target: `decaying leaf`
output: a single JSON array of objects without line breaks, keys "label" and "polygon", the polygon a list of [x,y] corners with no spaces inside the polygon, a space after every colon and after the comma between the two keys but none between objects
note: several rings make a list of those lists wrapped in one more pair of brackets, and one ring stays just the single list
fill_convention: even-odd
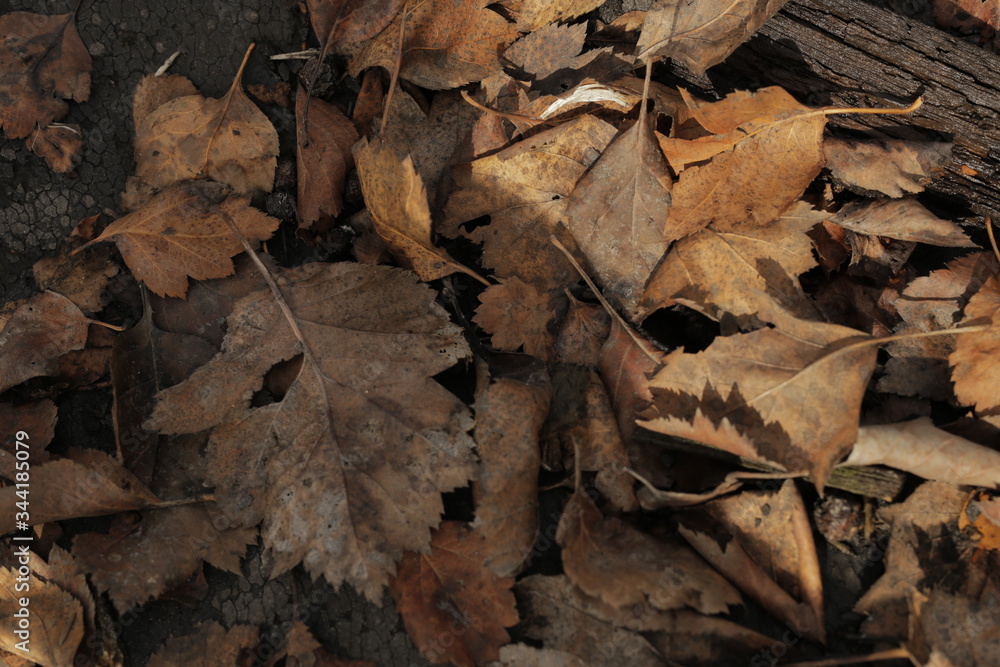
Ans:
[{"label": "decaying leaf", "polygon": [[638,44],[638,57],[649,61],[658,57],[667,57],[683,61],[697,74],[722,61],[780,9],[786,0],[701,0],[694,2],[687,0],[659,0],[647,13]]},{"label": "decaying leaf", "polygon": [[475,407],[476,419],[475,437],[480,463],[480,471],[473,486],[473,496],[477,510],[473,527],[484,539],[483,553],[485,566],[499,577],[515,576],[529,560],[538,530],[538,472],[540,464],[539,433],[548,414],[552,389],[546,384],[531,384],[502,377],[493,382],[477,399]]},{"label": "decaying leaf", "polygon": [[727,423],[752,442],[763,459],[793,471],[808,471],[818,488],[822,488],[833,465],[842,460],[856,440],[861,399],[875,365],[876,349],[870,345],[851,346],[868,338],[846,327],[780,316],[777,327],[716,339],[707,350],[693,355],[677,350],[664,359],[664,368],[648,383],[656,398],[651,418],[641,423],[644,427],[670,435],[670,425],[656,419],[678,417],[691,420],[697,407],[715,424]]},{"label": "decaying leaf", "polygon": [[44,257],[36,262],[33,267],[34,280],[40,289],[53,291],[67,297],[85,313],[95,313],[103,309],[102,296],[111,279],[119,273],[120,268],[118,264],[110,259],[111,249],[105,251],[95,250],[77,254],[66,251],[56,257]]},{"label": "decaying leaf", "polygon": [[171,635],[149,660],[149,667],[170,667],[181,664],[196,667],[229,667],[240,663],[257,643],[258,628],[246,625],[235,625],[227,631],[215,621],[203,621],[188,634],[176,637]]},{"label": "decaying leaf", "polygon": [[278,147],[277,133],[265,114],[247,97],[242,87],[241,77],[252,50],[249,48],[228,92],[221,99],[207,98],[197,94],[174,98],[147,115],[137,130],[135,144],[136,175],[144,182],[156,189],[163,189],[181,181],[208,178],[228,185],[239,194],[272,190]]},{"label": "decaying leaf", "polygon": [[645,116],[613,141],[586,175],[579,181],[569,199],[566,209],[566,224],[586,258],[595,280],[603,289],[605,296],[632,316],[636,315],[639,299],[650,275],[673,239],[663,235],[663,228],[670,206],[670,192],[671,180],[665,160],[658,148]]},{"label": "decaying leaf", "polygon": [[[347,173],[353,166],[353,157],[351,148],[358,139],[358,134],[350,120],[336,107],[317,98],[309,97],[305,87],[301,85],[296,97],[297,179],[298,194],[297,201],[298,214],[304,226],[308,227],[324,216],[336,217],[341,212],[344,184]],[[306,105],[310,107],[307,125],[305,121]]]},{"label": "decaying leaf", "polygon": [[492,224],[479,227],[466,235],[484,245],[483,262],[504,278],[514,276],[545,290],[569,284],[577,279],[577,275],[560,251],[550,243],[549,238],[565,215],[566,198],[579,180],[615,135],[615,127],[586,114],[576,120],[538,134],[498,153],[482,158],[452,171],[459,189],[449,198],[441,231],[448,236],[457,236],[463,223],[489,214]]},{"label": "decaying leaf", "polygon": [[867,142],[838,138],[827,138],[824,142],[824,152],[827,167],[836,179],[846,184],[897,198],[904,194],[921,192],[934,171],[943,168],[951,159],[952,144],[945,142],[918,142],[899,140],[885,140],[874,142]]},{"label": "decaying leaf", "polygon": [[380,139],[370,143],[365,138],[355,147],[354,154],[362,190],[376,231],[389,245],[392,251],[399,256],[425,281],[435,280],[460,270],[481,280],[476,274],[451,258],[445,250],[436,247],[432,241],[431,219],[426,190],[409,157],[400,160],[393,149]]},{"label": "decaying leaf", "polygon": [[561,312],[565,309],[563,296],[556,291],[539,292],[531,285],[513,277],[487,288],[479,297],[480,304],[473,319],[485,331],[490,334],[493,346],[502,351],[515,351],[523,346],[524,352],[548,361],[555,361],[555,328],[559,322]]},{"label": "decaying leaf", "polygon": [[483,537],[462,522],[446,521],[432,535],[429,555],[407,551],[399,565],[398,571],[390,586],[395,602],[410,635],[423,654],[433,663],[449,663],[462,667],[473,667],[498,658],[500,646],[510,641],[505,628],[517,623],[518,615],[513,594],[510,590],[514,580],[496,576],[484,567],[483,560],[489,549]]},{"label": "decaying leaf", "polygon": [[483,79],[501,69],[499,55],[517,36],[516,28],[487,6],[488,0],[426,0],[407,8],[405,15],[398,15],[389,26],[353,56],[348,70],[354,77],[367,67],[381,66],[392,72],[397,61],[401,24],[405,21],[400,77],[417,85],[434,90],[452,88]]},{"label": "decaying leaf", "polygon": [[[40,579],[33,573],[23,577],[16,569],[0,568],[0,648],[19,656],[30,655],[31,661],[47,667],[61,667],[74,664],[74,657],[84,635],[84,616],[81,603],[57,585]],[[27,564],[39,558],[37,554],[28,552],[24,557]],[[28,619],[27,629],[18,624],[19,617]],[[29,606],[22,605],[20,600],[28,594]],[[27,582],[28,590],[18,585],[18,581]]]},{"label": "decaying leaf", "polygon": [[641,532],[618,519],[605,519],[591,499],[579,491],[569,499],[560,521],[557,539],[562,547],[563,566],[569,579],[584,592],[616,608],[647,603],[658,609],[666,610],[691,608],[706,614],[727,613],[730,605],[740,604],[741,599],[737,591],[715,571],[683,545],[667,544]]},{"label": "decaying leaf", "polygon": [[209,182],[188,182],[178,184],[156,195],[146,206],[115,221],[109,225],[95,242],[115,240],[126,262],[136,277],[157,294],[182,297],[187,293],[189,277],[198,280],[223,277],[234,273],[231,257],[243,251],[243,246],[226,222],[227,216],[248,240],[257,241],[269,238],[280,222],[249,206],[249,197],[227,196],[227,189],[220,184]]},{"label": "decaying leaf", "polygon": [[[222,353],[181,384],[161,392],[148,427],[167,433],[192,432],[214,427],[208,450],[207,474],[220,507],[237,525],[252,526],[263,520],[263,542],[274,558],[274,577],[303,561],[307,570],[337,585],[346,580],[372,599],[377,599],[403,551],[425,549],[442,510],[440,492],[464,485],[472,474],[471,418],[459,400],[429,378],[469,353],[459,328],[449,323],[443,309],[433,303],[434,293],[407,271],[345,263],[311,264],[279,274],[281,290],[306,346],[298,339],[269,291],[252,293],[235,305]],[[280,402],[252,408],[249,401],[273,364],[304,355],[300,371]]]},{"label": "decaying leaf", "polygon": [[74,171],[82,159],[82,153],[84,142],[84,137],[78,125],[56,124],[51,124],[43,128],[36,129],[26,141],[31,151],[45,160],[51,170],[57,173],[68,173]]},{"label": "decaying leaf", "polygon": [[67,298],[50,290],[34,296],[16,309],[0,332],[0,393],[31,378],[56,374],[59,368],[58,358],[70,351],[82,349],[86,343],[89,321],[77,306]]},{"label": "decaying leaf", "polygon": [[4,75],[0,82],[0,126],[7,138],[26,138],[37,128],[43,128],[64,116],[68,110],[66,99],[82,102],[89,98],[92,66],[91,58],[75,27],[75,12],[50,16],[18,11],[0,15],[0,34],[5,35],[0,50],[0,70]]}]

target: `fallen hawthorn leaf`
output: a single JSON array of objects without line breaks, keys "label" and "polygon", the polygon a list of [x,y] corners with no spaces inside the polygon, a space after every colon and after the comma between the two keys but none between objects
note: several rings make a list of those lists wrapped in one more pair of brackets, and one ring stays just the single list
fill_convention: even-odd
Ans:
[{"label": "fallen hawthorn leaf", "polygon": [[176,637],[172,634],[150,658],[148,663],[149,667],[172,667],[176,665],[189,665],[193,667],[231,667],[235,665],[243,664],[243,660],[249,658],[249,652],[257,643],[259,631],[257,627],[246,625],[235,625],[227,631],[217,621],[203,621],[188,634]]},{"label": "fallen hawthorn leaf", "polygon": [[317,39],[328,49],[341,55],[348,55],[355,52],[368,40],[382,32],[395,18],[405,0],[307,0],[310,22]]},{"label": "fallen hawthorn leaf", "polygon": [[490,334],[493,346],[499,350],[513,352],[523,347],[524,352],[547,361],[555,361],[555,330],[565,309],[565,297],[557,291],[540,292],[530,285],[513,276],[496,285],[491,285],[479,295],[480,302],[473,319],[486,333]]},{"label": "fallen hawthorn leaf", "polygon": [[[375,601],[403,551],[424,549],[443,509],[439,492],[463,486],[472,475],[471,419],[461,402],[430,378],[469,353],[459,328],[448,322],[444,309],[434,304],[435,293],[417,281],[415,274],[396,269],[344,263],[310,264],[278,274],[283,296],[308,348],[304,351],[269,290],[242,298],[230,316],[223,352],[181,384],[161,392],[147,427],[166,433],[194,432],[214,427],[208,450],[207,474],[220,507],[236,525],[253,526],[263,520],[263,543],[274,559],[274,577],[303,561],[313,576],[322,574],[335,586],[346,580]],[[273,364],[306,353],[301,372],[280,402],[251,409],[250,399]]]},{"label": "fallen hawthorn leaf", "polygon": [[956,396],[963,404],[975,406],[977,413],[994,414],[1000,406],[1000,394],[996,391],[1000,383],[1000,277],[994,276],[987,281],[969,301],[964,311],[963,324],[978,320],[989,320],[990,326],[985,331],[964,334],[958,338],[954,352],[949,356]]},{"label": "fallen hawthorn leaf", "polygon": [[507,378],[498,378],[477,397],[475,408],[476,419],[475,438],[481,467],[472,488],[476,509],[475,530],[484,540],[482,552],[484,566],[499,577],[514,576],[525,566],[531,554],[538,531],[538,473],[540,465],[539,434],[548,413],[552,390],[548,384],[531,384]]},{"label": "fallen hawthorn leaf", "polygon": [[242,74],[252,50],[252,46],[247,52],[228,92],[221,99],[207,98],[197,94],[174,98],[146,116],[136,133],[135,146],[136,176],[155,189],[163,189],[181,181],[202,178],[208,178],[229,185],[236,193],[244,194],[259,190],[268,192],[272,189],[278,151],[277,133],[265,114],[246,96],[241,84]]},{"label": "fallen hawthorn leaf", "polygon": [[696,2],[685,0],[659,0],[647,13],[637,47],[637,56],[651,63],[654,58],[667,57],[685,62],[696,74],[701,74],[711,66],[721,62],[782,7],[786,0],[703,0]]},{"label": "fallen hawthorn leaf", "polygon": [[601,0],[523,0],[520,4],[520,10],[517,20],[518,31],[534,33],[547,24],[566,21],[586,13],[596,8],[601,4]]},{"label": "fallen hawthorn leaf", "polygon": [[[453,169],[452,176],[458,187],[448,200],[441,229],[443,234],[452,237],[462,233],[483,245],[483,263],[504,278],[514,276],[542,290],[568,285],[577,280],[577,274],[559,250],[548,241],[565,215],[566,198],[615,135],[615,127],[586,114],[576,120],[542,132],[497,153]],[[491,215],[491,223],[469,232],[461,232],[461,224],[484,215]]]},{"label": "fallen hawthorn leaf", "polygon": [[843,465],[850,466],[884,465],[906,471],[926,479],[958,484],[994,488],[1000,487],[1000,453],[935,427],[929,418],[923,417],[905,423],[863,427],[859,429],[857,442]]},{"label": "fallen hawthorn leaf", "polygon": [[[459,87],[474,81],[478,81],[501,69],[499,54],[517,37],[517,29],[497,13],[487,8],[488,0],[426,0],[408,8],[404,15],[397,15],[389,26],[355,53],[349,65],[349,74],[357,77],[367,67],[380,66],[391,72],[395,69],[397,60],[401,59],[399,77],[425,88],[436,90]],[[399,51],[400,34],[405,19],[405,28],[401,55]]]},{"label": "fallen hawthorn leaf", "polygon": [[161,106],[178,98],[200,94],[194,84],[186,76],[171,74],[160,76],[148,74],[139,81],[133,94],[133,125],[137,134],[147,117]]},{"label": "fallen hawthorn leaf", "polygon": [[[139,480],[112,458],[100,451],[76,449],[70,452],[73,457],[49,461],[32,469],[30,526],[72,518],[103,515],[138,509],[157,503],[159,499],[141,484]],[[0,535],[9,532],[15,528],[15,503],[18,499],[14,485],[0,489],[0,507],[5,513],[0,519]]]},{"label": "fallen hawthorn leaf", "polygon": [[669,210],[671,180],[666,163],[643,113],[635,124],[612,142],[589,171],[577,184],[569,198],[566,209],[566,224],[591,268],[593,276],[611,302],[625,310],[631,318],[636,318],[640,296],[650,275],[674,238],[663,234],[663,226]]},{"label": "fallen hawthorn leaf", "polygon": [[817,265],[811,250],[812,242],[807,233],[815,224],[830,216],[800,201],[770,223],[762,225],[751,222],[711,225],[677,242],[649,279],[639,307],[641,312],[646,313],[681,302],[716,320],[731,317],[742,327],[755,323],[757,313],[772,310],[775,303],[797,316],[807,319],[817,317],[816,310],[799,285],[798,276]]},{"label": "fallen hawthorn leaf", "polygon": [[446,521],[432,534],[429,554],[407,552],[400,563],[395,578],[390,581],[390,589],[407,631],[423,655],[434,663],[452,663],[460,667],[473,667],[498,658],[500,647],[510,640],[505,628],[518,623],[518,614],[511,588],[514,579],[498,577],[485,568],[483,560],[489,550],[484,537],[462,522]]},{"label": "fallen hawthorn leaf", "polygon": [[0,332],[0,393],[31,378],[58,374],[58,358],[72,350],[82,349],[86,343],[89,321],[77,306],[67,298],[51,291],[46,291],[32,297],[17,308]]},{"label": "fallen hawthorn leaf", "polygon": [[119,265],[109,257],[114,252],[109,249],[105,251],[95,250],[77,254],[67,251],[61,252],[59,256],[42,258],[33,265],[33,273],[35,282],[40,289],[56,292],[66,297],[79,307],[82,312],[95,313],[103,309],[102,293],[112,278],[119,273]]},{"label": "fallen hawthorn leaf", "polygon": [[81,161],[84,142],[82,133],[78,125],[51,124],[43,128],[36,129],[26,141],[27,146],[38,156],[44,159],[51,170],[57,173],[68,173],[74,171]]},{"label": "fallen hawthorn leaf", "polygon": [[975,243],[965,235],[957,224],[938,218],[919,203],[914,197],[892,200],[878,200],[862,203],[848,203],[831,221],[856,233],[872,236],[876,235],[906,241],[910,241],[948,247],[976,247]]},{"label": "fallen hawthorn leaf", "polygon": [[739,540],[723,527],[700,510],[689,510],[680,520],[678,532],[708,563],[750,597],[756,600],[773,616],[793,628],[798,633],[825,644],[825,630],[820,620],[816,619],[810,606],[795,600],[772,579],[753,559],[745,550]]},{"label": "fallen hawthorn leaf", "polygon": [[[976,293],[987,279],[998,272],[997,262],[992,253],[983,252],[952,260],[944,268],[913,280],[892,304],[903,321],[892,330],[895,335],[926,332],[950,328],[955,324],[972,295]],[[879,391],[892,392],[906,396],[917,395],[937,400],[951,400],[952,396],[948,358],[955,349],[958,337],[948,336],[912,337],[890,342],[886,349],[892,357],[885,364],[884,373],[875,386]]]},{"label": "fallen hawthorn leaf", "polygon": [[714,424],[727,423],[755,445],[759,459],[792,471],[808,471],[818,489],[822,489],[831,470],[850,450],[856,440],[862,397],[876,363],[876,347],[867,344],[851,345],[871,339],[860,332],[837,325],[799,320],[783,314],[773,318],[776,327],[716,339],[705,351],[691,355],[678,350],[665,357],[664,366],[648,384],[655,398],[654,408],[639,425],[672,436],[670,425],[656,417],[691,420],[698,409]]},{"label": "fallen hawthorn leaf", "polygon": [[662,542],[615,518],[604,518],[592,500],[578,490],[569,500],[560,519],[557,540],[562,547],[563,567],[570,580],[585,593],[599,599],[617,609],[647,603],[661,610],[691,608],[706,614],[728,613],[729,607],[742,603],[739,594],[728,582],[685,546]]},{"label": "fallen hawthorn leaf", "polygon": [[125,261],[135,276],[159,295],[184,297],[187,293],[189,277],[198,280],[228,276],[234,272],[232,257],[243,251],[243,246],[226,223],[224,216],[228,216],[245,237],[253,241],[266,240],[277,228],[281,221],[270,217],[249,205],[249,197],[227,196],[227,189],[218,182],[183,182],[159,193],[144,207],[113,222],[92,243],[115,240]]},{"label": "fallen hawthorn leaf", "polygon": [[922,142],[898,140],[881,140],[874,142],[865,142],[849,139],[831,137],[824,140],[824,152],[826,165],[835,179],[845,184],[897,198],[906,193],[918,193],[924,190],[923,184],[928,181],[933,172],[944,167],[951,160],[952,144],[948,142]]},{"label": "fallen hawthorn leaf", "polygon": [[67,98],[81,103],[89,98],[92,63],[88,50],[81,40],[74,24],[75,12],[50,16],[18,11],[0,16],[0,34],[5,36],[0,49],[0,70],[5,74],[0,83],[0,126],[8,139],[27,138],[37,127],[45,127],[64,116],[68,110]]},{"label": "fallen hawthorn leaf", "polygon": [[400,161],[393,149],[380,139],[370,143],[365,138],[355,146],[354,155],[363,194],[376,231],[389,245],[394,254],[401,256],[407,265],[425,281],[435,280],[459,270],[485,283],[477,274],[451,258],[447,252],[433,245],[430,209],[427,200],[427,192],[410,156]]},{"label": "fallen hawthorn leaf", "polygon": [[[304,86],[300,86],[296,97],[297,179],[297,210],[303,226],[307,228],[325,215],[335,217],[341,212],[344,186],[348,171],[354,166],[351,148],[358,139],[358,134],[350,120],[333,105],[316,98],[309,97]],[[311,106],[307,126],[305,120],[305,109],[307,105]]]},{"label": "fallen hawthorn leaf", "polygon": [[[79,601],[56,584],[40,579],[33,572],[24,577],[16,569],[0,568],[0,644],[0,648],[19,656],[30,655],[31,662],[50,667],[61,667],[74,664],[74,657],[83,638],[85,627],[83,609]],[[25,630],[19,627],[17,614],[22,608],[29,611],[30,634],[26,636],[15,634]],[[22,582],[28,583],[30,594],[30,606],[24,608],[18,600],[27,595]],[[31,562],[40,558],[34,553],[27,557]]]},{"label": "fallen hawthorn leaf", "polygon": [[581,56],[587,34],[587,22],[565,25],[550,23],[526,35],[517,41],[506,50],[505,57],[537,80],[542,79],[562,69],[578,70],[599,54],[600,50],[591,51]]}]

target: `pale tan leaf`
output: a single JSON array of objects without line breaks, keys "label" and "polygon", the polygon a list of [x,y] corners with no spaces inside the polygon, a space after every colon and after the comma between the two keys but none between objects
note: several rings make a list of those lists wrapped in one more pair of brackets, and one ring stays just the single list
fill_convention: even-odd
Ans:
[{"label": "pale tan leaf", "polygon": [[[83,610],[79,601],[55,584],[39,579],[34,573],[24,577],[17,569],[0,568],[0,648],[20,656],[30,656],[30,660],[46,667],[64,667],[74,664],[74,656],[83,638],[85,625]],[[40,557],[28,551],[26,545],[22,551],[20,547],[13,549],[18,559],[28,563]],[[28,623],[27,629],[19,624],[19,618],[26,618]],[[20,604],[22,599],[28,600],[27,606]],[[25,582],[29,588],[24,588]]]},{"label": "pale tan leaf", "polygon": [[517,24],[518,29],[523,32],[534,32],[549,23],[566,21],[591,11],[601,4],[601,0],[524,0],[521,4],[521,8]]},{"label": "pale tan leaf", "polygon": [[862,203],[848,203],[831,221],[856,233],[881,236],[900,240],[917,242],[946,247],[976,247],[975,243],[963,233],[960,226],[955,223],[938,218],[912,197],[893,200],[878,200]]},{"label": "pale tan leaf", "polygon": [[994,276],[971,298],[965,309],[963,323],[975,321],[989,321],[990,327],[985,331],[965,334],[959,337],[954,351],[948,359],[953,368],[952,375],[956,395],[963,404],[975,406],[978,413],[993,414],[1000,408],[1000,392],[996,391],[1000,384],[1000,277]]},{"label": "pale tan leaf", "polygon": [[832,137],[824,141],[824,151],[827,167],[835,178],[843,183],[875,192],[880,192],[894,198],[902,197],[904,193],[917,193],[922,191],[934,172],[942,168],[951,160],[952,144],[947,142],[921,142],[898,140],[882,140],[875,142],[864,142],[848,139]]},{"label": "pale tan leaf", "polygon": [[143,77],[136,86],[133,96],[133,126],[136,133],[149,115],[164,104],[178,98],[198,94],[198,90],[188,78],[181,75],[171,74],[160,76],[150,74]]}]

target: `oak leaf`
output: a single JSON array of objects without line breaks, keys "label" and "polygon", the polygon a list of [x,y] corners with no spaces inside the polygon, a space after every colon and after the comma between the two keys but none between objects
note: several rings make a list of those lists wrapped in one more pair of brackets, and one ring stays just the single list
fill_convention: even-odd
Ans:
[{"label": "oak leaf", "polygon": [[[349,73],[355,77],[366,67],[381,66],[392,72],[401,55],[400,77],[417,85],[434,90],[453,88],[483,79],[501,69],[500,55],[517,35],[517,29],[497,13],[488,8],[489,0],[425,0],[406,10],[405,17],[398,15],[389,26],[354,55],[349,66]],[[399,52],[400,31],[406,21],[401,54]]]},{"label": "oak leaf", "polygon": [[[24,646],[29,646],[31,661],[47,667],[61,667],[74,664],[74,656],[83,638],[85,626],[82,605],[77,599],[54,583],[40,579],[33,572],[23,579],[17,570],[0,567],[0,643],[0,648],[20,656],[25,656]],[[18,646],[24,639],[14,634],[19,628],[15,613],[25,608],[29,611],[30,628],[29,643]],[[16,582],[26,580],[30,591],[30,607],[23,607],[18,600],[26,595]],[[30,554],[30,561],[40,557],[35,554]]]},{"label": "oak leaf", "polygon": [[86,343],[89,321],[75,304],[67,298],[52,291],[46,291],[34,296],[15,310],[0,332],[0,393],[31,378],[58,374],[58,358],[70,351],[82,349]]},{"label": "oak leaf", "polygon": [[650,61],[654,58],[665,57],[683,61],[697,74],[722,61],[782,7],[787,0],[702,0],[695,2],[684,0],[659,0],[647,13],[637,48],[637,57]]},{"label": "oak leaf", "polygon": [[[222,352],[183,383],[161,392],[147,427],[166,433],[194,432],[213,427],[208,453],[207,473],[220,507],[236,525],[253,526],[262,521],[263,543],[274,559],[274,576],[304,561],[308,572],[324,575],[334,586],[346,580],[375,601],[404,551],[425,549],[442,510],[440,492],[464,485],[472,473],[471,418],[459,400],[429,378],[469,353],[459,328],[449,323],[443,309],[434,304],[434,293],[407,271],[346,263],[310,264],[280,273],[281,292],[302,339],[297,338],[270,291],[253,293],[238,302],[231,316]],[[301,370],[280,402],[253,408],[249,402],[271,366],[303,354]]]},{"label": "oak leaf", "polygon": [[514,276],[543,290],[571,284],[579,277],[561,252],[548,241],[565,215],[566,199],[576,184],[616,134],[615,127],[586,114],[576,120],[542,132],[499,152],[454,169],[452,175],[458,187],[448,200],[441,232],[448,236],[457,236],[463,223],[489,214],[491,223],[464,234],[483,244],[483,263],[505,278]]},{"label": "oak leaf", "polygon": [[434,280],[458,271],[464,272],[484,282],[477,274],[454,260],[445,250],[438,248],[433,244],[431,218],[426,189],[409,156],[400,160],[394,150],[380,139],[370,143],[365,138],[355,146],[354,155],[363,193],[376,231],[388,244],[393,253],[402,257],[407,265],[425,281]]},{"label": "oak leaf", "polygon": [[[297,178],[297,208],[299,217],[304,227],[309,227],[323,216],[335,217],[341,212],[344,186],[348,171],[353,167],[352,147],[359,137],[350,120],[335,106],[317,98],[310,97],[305,87],[300,85],[296,98]],[[307,119],[306,106],[310,107]]]},{"label": "oak leaf", "polygon": [[616,608],[648,603],[655,608],[665,610],[691,608],[706,614],[727,613],[730,606],[742,603],[739,594],[729,583],[685,546],[662,542],[615,518],[604,518],[592,500],[578,490],[569,500],[560,519],[557,540],[562,547],[563,566],[569,579],[584,592]]},{"label": "oak leaf", "polygon": [[146,206],[111,223],[94,242],[115,240],[125,261],[137,279],[141,280],[154,292],[161,295],[183,297],[187,293],[189,277],[198,280],[223,277],[234,273],[231,257],[243,251],[243,246],[225,222],[228,216],[246,238],[255,241],[268,239],[281,222],[249,206],[249,197],[226,196],[226,188],[218,183],[204,182],[189,182],[178,184],[157,194]]},{"label": "oak leaf", "polygon": [[875,142],[865,142],[840,138],[827,138],[824,143],[824,152],[826,165],[833,177],[842,183],[874,192],[879,192],[894,198],[900,197],[907,193],[917,193],[922,191],[934,172],[944,167],[951,160],[952,144],[948,142],[922,142],[898,140],[883,140]]},{"label": "oak leaf", "polygon": [[257,627],[246,625],[236,625],[227,630],[215,621],[203,621],[188,634],[176,637],[172,634],[150,658],[148,663],[149,667],[171,667],[175,665],[189,665],[193,667],[229,667],[242,663],[241,658],[249,659],[247,655],[257,643],[259,631]]},{"label": "oak leaf", "polygon": [[497,577],[482,564],[489,549],[484,537],[462,522],[446,521],[432,534],[429,554],[406,552],[389,587],[409,634],[423,654],[433,663],[449,663],[462,667],[473,667],[498,658],[500,647],[510,640],[505,628],[517,624],[518,616],[514,597],[510,590],[514,579]]},{"label": "oak leaf", "polygon": [[984,284],[970,300],[964,311],[963,323],[978,320],[988,322],[990,327],[984,331],[965,334],[959,337],[954,352],[949,356],[956,397],[964,404],[974,406],[977,412],[983,414],[996,414],[1000,408],[1000,396],[996,389],[1000,384],[1000,277],[994,276]]},{"label": "oak leaf", "polygon": [[566,224],[586,258],[595,280],[603,289],[604,295],[634,318],[642,291],[652,272],[674,238],[663,236],[663,228],[670,206],[671,178],[665,161],[654,140],[652,130],[643,114],[638,122],[612,142],[590,170],[577,184],[567,203]]},{"label": "oak leaf", "polygon": [[808,471],[821,490],[833,466],[848,453],[856,440],[862,397],[875,366],[876,350],[861,332],[837,325],[799,320],[783,314],[775,318],[775,328],[717,338],[705,351],[691,355],[677,350],[666,357],[663,369],[648,383],[656,399],[642,426],[671,435],[669,422],[657,422],[657,418],[679,417],[690,421],[698,407],[715,425],[726,421],[753,444],[761,459],[781,466],[790,471]]},{"label": "oak leaf", "polygon": [[228,92],[221,99],[207,98],[197,94],[174,98],[146,116],[136,133],[135,146],[136,176],[155,189],[164,189],[178,182],[200,178],[208,178],[228,185],[241,194],[272,189],[278,151],[277,133],[265,114],[248,98],[242,88],[241,78],[252,49],[247,52]]},{"label": "oak leaf", "polygon": [[7,138],[26,138],[37,128],[43,128],[67,114],[68,106],[64,99],[82,102],[89,99],[92,63],[88,50],[81,40],[74,24],[75,13],[49,16],[18,11],[0,16],[0,34],[5,35],[0,51],[0,70],[4,75],[0,82],[0,126]]},{"label": "oak leaf", "polygon": [[490,334],[493,346],[500,350],[513,352],[523,347],[524,352],[547,361],[555,361],[555,328],[559,323],[561,312],[565,310],[565,301],[560,293],[552,291],[540,292],[531,285],[512,277],[496,285],[491,285],[479,295],[480,304],[473,319],[486,333]]}]

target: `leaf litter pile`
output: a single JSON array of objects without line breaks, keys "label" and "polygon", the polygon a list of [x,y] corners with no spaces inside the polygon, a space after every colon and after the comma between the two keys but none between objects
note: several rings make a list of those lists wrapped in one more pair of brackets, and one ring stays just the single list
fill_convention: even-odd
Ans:
[{"label": "leaf litter pile", "polygon": [[[668,59],[699,73],[722,61],[780,8],[781,2],[661,2],[606,25],[589,14],[600,2],[443,0],[360,2],[309,0],[309,17],[320,47],[290,88],[248,96],[241,79],[252,46],[223,98],[207,98],[179,74],[148,75],[134,91],[135,166],[114,221],[95,216],[79,223],[60,254],[34,266],[39,293],[0,310],[0,393],[3,558],[0,643],[9,664],[121,663],[112,620],[173,592],[208,565],[237,574],[251,544],[268,553],[272,577],[297,568],[382,604],[387,588],[415,645],[430,662],[461,665],[691,665],[895,662],[934,666],[1000,664],[998,566],[1000,457],[1000,257],[987,220],[963,227],[928,210],[918,193],[952,157],[949,143],[833,136],[824,126],[833,114],[919,114],[920,100],[868,109],[808,108],[778,87],[704,99],[665,83]],[[7,138],[22,138],[57,170],[72,171],[84,136],[54,122],[88,96],[90,59],[69,15],[45,17],[17,12],[1,16],[0,64],[18,74],[0,81],[0,124]],[[159,647],[149,664],[339,664],[299,618],[267,661],[255,653],[264,628],[206,622]],[[58,402],[80,390],[110,392],[115,440],[90,450],[54,439]],[[31,654],[19,649],[16,538],[31,535]],[[294,117],[293,151],[279,156],[279,136],[265,109],[284,105]],[[346,106],[320,74],[331,62],[354,92]]]}]

